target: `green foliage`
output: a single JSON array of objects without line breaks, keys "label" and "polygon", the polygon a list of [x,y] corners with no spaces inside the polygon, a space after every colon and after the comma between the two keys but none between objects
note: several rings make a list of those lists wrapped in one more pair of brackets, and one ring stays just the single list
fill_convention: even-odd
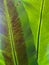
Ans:
[{"label": "green foliage", "polygon": [[2,3],[0,7],[1,11],[0,16],[1,14],[0,19],[0,65],[49,65],[49,5],[48,7],[49,3],[48,0],[6,0],[2,1],[0,0],[1,4]]}]

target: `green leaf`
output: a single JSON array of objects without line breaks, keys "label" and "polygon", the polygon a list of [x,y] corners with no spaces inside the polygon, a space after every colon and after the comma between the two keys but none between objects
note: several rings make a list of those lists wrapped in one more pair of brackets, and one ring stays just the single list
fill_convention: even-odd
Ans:
[{"label": "green leaf", "polygon": [[[35,42],[36,49],[38,52],[37,53],[38,57],[37,61],[38,59],[38,65],[49,65],[49,50],[48,52],[49,48],[49,8],[48,4],[49,4],[48,0],[37,0],[39,1],[35,0],[31,0],[33,1],[27,0],[28,1],[24,0],[23,0],[24,2],[24,6],[27,12],[28,16],[30,20],[29,23],[30,21],[30,27],[31,27],[34,38],[34,42]],[[38,47],[37,44],[37,40],[38,42]],[[40,36],[39,34],[40,32]],[[30,7],[29,8],[29,6],[30,6]],[[31,7],[32,7],[32,8],[31,9]],[[38,49],[37,50],[37,48],[38,48]]]},{"label": "green leaf", "polygon": [[[4,12],[4,17],[2,18],[4,18],[1,24],[2,28],[3,31],[0,31],[1,35],[0,33],[2,39],[1,40],[2,44],[1,42],[1,48],[2,46],[1,51],[1,52],[5,60],[4,59],[5,65],[25,65],[29,64],[29,65],[33,63],[34,64],[38,63],[37,62],[36,57],[36,50],[34,44],[33,40],[32,42],[33,39],[31,30],[29,25],[28,22],[29,21],[27,15],[23,6],[22,2],[20,2],[20,6],[19,7],[19,2],[18,0],[17,7],[14,5],[13,1],[7,0],[9,1],[5,0],[3,1],[4,3],[3,2],[4,6],[4,10],[3,14]],[[33,57],[34,62],[30,60],[32,60],[32,59]],[[31,34],[30,35],[30,36],[27,35]],[[27,29],[26,27],[27,25]]]},{"label": "green leaf", "polygon": [[[1,36],[1,43],[0,44],[1,44],[1,52],[4,58],[5,65],[15,65],[14,50],[13,48],[14,46],[13,45],[15,43],[13,42],[13,37],[12,36],[13,34],[12,33],[11,23],[10,22],[11,22],[11,20],[8,13],[7,3],[6,3],[6,0],[3,1],[2,4],[4,4],[2,8],[3,9],[3,11],[1,11],[3,15],[2,15],[2,19],[0,23],[0,36]],[[5,7],[3,8],[3,7]],[[3,11],[5,11],[3,12]],[[5,9],[4,9],[5,8]]]},{"label": "green leaf", "polygon": [[45,0],[44,2],[44,6],[42,16],[42,22],[40,35],[40,41],[39,45],[40,43],[39,48],[39,64],[42,65],[49,65],[49,50],[48,52],[49,48],[49,8],[48,4],[49,4],[48,0]]},{"label": "green leaf", "polygon": [[2,1],[0,0],[0,2],[3,4],[0,4],[1,5],[0,8],[1,12],[0,10],[0,65],[49,65],[49,23],[48,25],[49,21],[49,8],[48,4],[49,4],[48,0],[37,0],[39,1],[35,0],[30,0],[32,1],[28,0],[6,0]]}]

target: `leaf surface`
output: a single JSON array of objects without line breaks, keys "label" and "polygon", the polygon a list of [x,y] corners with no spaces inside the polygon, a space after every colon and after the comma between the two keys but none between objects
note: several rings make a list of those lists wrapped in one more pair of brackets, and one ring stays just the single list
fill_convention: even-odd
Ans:
[{"label": "leaf surface", "polygon": [[48,4],[49,4],[48,0],[37,0],[39,1],[35,0],[30,0],[32,1],[28,0],[3,0],[5,1],[1,0],[3,1],[0,0],[0,6],[1,4],[0,9],[0,53],[1,51],[0,56],[0,65],[49,65],[49,50],[48,52],[49,48],[49,23],[48,25],[49,21],[49,8]]}]

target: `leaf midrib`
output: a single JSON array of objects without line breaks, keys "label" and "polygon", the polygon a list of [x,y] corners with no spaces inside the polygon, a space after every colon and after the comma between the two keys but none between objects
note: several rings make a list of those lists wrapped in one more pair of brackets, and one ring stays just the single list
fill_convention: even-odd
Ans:
[{"label": "leaf midrib", "polygon": [[39,24],[38,33],[37,44],[37,62],[38,60],[39,53],[38,55],[39,52],[39,48],[40,42],[40,36],[41,28],[42,20],[43,8],[44,4],[44,0],[42,0],[42,2],[40,14],[40,20]]}]

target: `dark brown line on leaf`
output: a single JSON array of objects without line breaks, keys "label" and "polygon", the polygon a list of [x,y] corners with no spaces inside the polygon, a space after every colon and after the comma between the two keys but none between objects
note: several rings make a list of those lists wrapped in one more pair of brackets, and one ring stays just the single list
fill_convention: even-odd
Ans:
[{"label": "dark brown line on leaf", "polygon": [[40,35],[41,30],[40,32],[42,20],[42,15],[44,3],[44,0],[42,0],[42,4],[40,16],[40,21],[39,25],[38,34],[37,46],[37,61],[38,59],[38,55],[39,47]]},{"label": "dark brown line on leaf", "polygon": [[[17,63],[17,60],[18,60],[18,63],[19,65],[27,65],[27,54],[26,54],[26,46],[25,46],[24,37],[23,37],[23,32],[21,26],[20,20],[19,20],[18,14],[15,7],[14,6],[11,0],[9,0],[7,1],[7,5],[8,5],[8,11],[9,11],[9,14],[11,18],[12,30],[13,32],[12,33],[13,33],[14,42],[15,43],[13,47],[14,57],[15,57],[15,62]],[[16,59],[16,55],[15,55],[14,48],[17,54],[17,59]],[[15,48],[14,47],[15,46]],[[16,64],[17,65],[17,64]]]}]

